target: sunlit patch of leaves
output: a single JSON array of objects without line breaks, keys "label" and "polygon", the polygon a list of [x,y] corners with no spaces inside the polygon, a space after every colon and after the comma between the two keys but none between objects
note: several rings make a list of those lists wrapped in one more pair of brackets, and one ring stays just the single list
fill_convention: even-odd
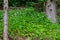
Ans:
[{"label": "sunlit patch of leaves", "polygon": [[[46,37],[48,37],[52,40],[56,39],[54,38],[59,38],[60,36],[60,25],[51,23],[47,18],[45,14],[46,13],[40,13],[33,10],[35,9],[31,8],[24,8],[26,9],[18,10],[9,10],[8,15],[8,27],[9,25],[8,29],[9,27],[8,31],[9,37],[12,37],[12,39],[15,35],[16,34],[19,36],[32,37],[40,37],[38,38],[42,39]],[[2,32],[2,28],[0,28],[0,32],[1,30],[0,35],[2,35],[1,32]],[[1,24],[4,22],[0,22],[0,26],[3,27]],[[3,14],[0,12],[2,14],[0,16]],[[3,16],[2,15],[2,17],[3,17]]]}]

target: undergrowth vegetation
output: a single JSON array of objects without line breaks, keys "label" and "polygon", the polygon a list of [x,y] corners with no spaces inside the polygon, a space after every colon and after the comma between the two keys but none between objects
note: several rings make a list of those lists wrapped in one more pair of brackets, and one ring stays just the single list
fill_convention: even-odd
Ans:
[{"label": "undergrowth vegetation", "polygon": [[57,14],[59,25],[60,23],[60,9],[57,10]]},{"label": "undergrowth vegetation", "polygon": [[[58,24],[54,24],[49,21],[46,16],[45,13],[40,13],[33,10],[35,9],[31,8],[24,8],[26,9],[18,10],[9,10],[8,15],[8,27],[9,25],[8,29],[8,33],[9,37],[13,38],[16,34],[17,36],[21,37],[19,36],[29,37],[34,38],[32,37],[37,37],[42,40],[43,39],[44,40],[45,39],[56,40],[60,38],[60,25]],[[2,34],[3,28],[3,23],[2,25],[3,21],[3,13],[4,12],[0,11],[0,37],[2,37],[3,33]],[[60,18],[59,17],[59,19],[60,19]]]}]

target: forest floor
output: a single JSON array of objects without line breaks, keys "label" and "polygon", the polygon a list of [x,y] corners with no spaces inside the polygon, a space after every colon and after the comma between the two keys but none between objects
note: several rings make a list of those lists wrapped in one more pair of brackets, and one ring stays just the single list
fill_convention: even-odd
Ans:
[{"label": "forest floor", "polygon": [[[60,24],[54,24],[49,21],[46,16],[45,13],[41,13],[34,10],[34,8],[30,8],[32,7],[28,8],[25,8],[21,10],[12,9],[11,11],[9,8],[8,17],[8,24],[9,22],[8,27],[9,25],[8,29],[9,27],[8,31],[8,35],[10,40],[14,40],[12,39],[19,40],[60,40]],[[0,36],[2,39],[3,35],[3,11],[0,11]],[[58,18],[56,19],[58,19],[60,23],[60,18],[59,13],[60,15],[60,9],[58,12],[58,16],[57,14]],[[16,35],[17,33],[17,37]]]}]

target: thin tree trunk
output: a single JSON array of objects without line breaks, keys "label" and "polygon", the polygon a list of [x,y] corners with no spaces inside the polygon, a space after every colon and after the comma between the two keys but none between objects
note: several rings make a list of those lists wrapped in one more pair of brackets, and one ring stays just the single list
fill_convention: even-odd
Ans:
[{"label": "thin tree trunk", "polygon": [[56,9],[55,0],[47,0],[46,9],[46,14],[49,20],[54,23],[57,23],[56,14]]},{"label": "thin tree trunk", "polygon": [[4,0],[4,27],[3,36],[3,40],[8,40],[8,0]]}]

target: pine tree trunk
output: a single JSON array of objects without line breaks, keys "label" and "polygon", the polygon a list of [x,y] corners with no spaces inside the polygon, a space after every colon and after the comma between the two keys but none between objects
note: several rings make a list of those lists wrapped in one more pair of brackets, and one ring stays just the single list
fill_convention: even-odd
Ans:
[{"label": "pine tree trunk", "polygon": [[56,9],[55,0],[47,0],[46,9],[46,14],[49,20],[54,23],[57,23],[56,14]]},{"label": "pine tree trunk", "polygon": [[3,36],[3,40],[8,40],[8,0],[4,0],[4,27]]}]

